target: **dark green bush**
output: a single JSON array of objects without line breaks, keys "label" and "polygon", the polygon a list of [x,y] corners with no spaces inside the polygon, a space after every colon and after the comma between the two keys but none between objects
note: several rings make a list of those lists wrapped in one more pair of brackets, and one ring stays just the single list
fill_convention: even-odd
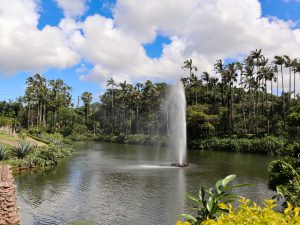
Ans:
[{"label": "dark green bush", "polygon": [[197,149],[212,150],[221,151],[244,152],[250,153],[273,154],[279,154],[282,150],[284,148],[285,142],[283,139],[271,136],[267,136],[262,138],[253,138],[249,139],[247,138],[235,138],[237,139],[229,138],[218,138],[216,137],[208,139],[202,140],[195,140],[189,143],[189,147],[193,149]]}]

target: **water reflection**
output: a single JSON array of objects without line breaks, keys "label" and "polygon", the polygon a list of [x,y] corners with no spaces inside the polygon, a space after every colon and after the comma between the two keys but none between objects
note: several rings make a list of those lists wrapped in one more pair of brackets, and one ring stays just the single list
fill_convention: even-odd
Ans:
[{"label": "water reflection", "polygon": [[269,197],[273,194],[266,188],[266,180],[267,176],[266,165],[270,158],[263,156],[210,152],[189,152],[190,167],[186,168],[172,168],[166,158],[161,157],[161,161],[157,161],[157,157],[165,155],[164,149],[158,148],[153,149],[148,146],[138,146],[92,143],[78,143],[78,154],[62,161],[57,167],[47,171],[19,175],[15,177],[18,188],[17,192],[22,224],[66,224],[75,220],[83,220],[92,221],[98,224],[124,224],[140,225],[175,224],[178,214],[184,211],[186,204],[185,196],[187,192],[196,194],[200,185],[209,187],[218,179],[232,173],[238,174],[238,183],[256,183],[256,187],[248,187],[241,192],[254,199],[260,200],[265,197]]}]

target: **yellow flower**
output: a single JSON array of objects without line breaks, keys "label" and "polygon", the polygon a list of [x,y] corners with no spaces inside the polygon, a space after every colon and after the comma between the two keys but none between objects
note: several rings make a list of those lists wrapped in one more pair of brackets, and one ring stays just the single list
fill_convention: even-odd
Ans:
[{"label": "yellow flower", "polygon": [[187,221],[181,222],[183,221],[177,221],[175,225],[189,225],[191,224]]}]

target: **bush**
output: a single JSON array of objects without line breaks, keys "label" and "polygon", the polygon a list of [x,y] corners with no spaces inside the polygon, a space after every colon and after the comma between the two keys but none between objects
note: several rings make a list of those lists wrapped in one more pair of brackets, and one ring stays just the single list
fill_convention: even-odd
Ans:
[{"label": "bush", "polygon": [[300,218],[299,216],[300,208],[293,208],[291,204],[289,204],[287,209],[285,209],[283,214],[274,210],[274,207],[276,207],[275,200],[265,200],[263,207],[257,205],[256,203],[252,202],[248,199],[240,198],[240,205],[237,209],[233,209],[232,205],[228,205],[222,204],[219,206],[228,211],[228,214],[223,213],[223,214],[215,219],[209,219],[201,223],[203,225],[245,225],[243,224],[252,225],[262,224],[269,225],[285,225],[300,224]]},{"label": "bush", "polygon": [[34,146],[30,144],[31,143],[25,141],[21,141],[18,145],[14,146],[13,147],[12,149],[14,154],[18,157],[17,158],[21,159],[23,158],[34,149]]},{"label": "bush", "polygon": [[[293,208],[291,204],[288,205],[287,209],[285,209],[283,214],[274,210],[275,206],[276,208],[275,200],[265,200],[263,207],[257,205],[256,203],[252,202],[248,199],[241,198],[239,207],[234,210],[231,204],[226,205],[221,203],[220,206],[224,211],[228,211],[228,213],[224,213],[215,219],[208,219],[200,223],[193,223],[191,224],[212,225],[256,225],[260,224],[269,225],[293,225],[300,224],[300,217],[299,215],[300,211],[300,207]],[[192,225],[186,221],[182,222],[181,221],[177,221],[176,225]]]},{"label": "bush", "polygon": [[284,200],[283,206],[285,207],[287,206],[287,202],[289,202],[296,206],[300,206],[300,173],[294,168],[292,164],[282,160],[276,160],[272,162],[271,162],[269,166],[269,171],[271,172],[268,185],[271,190],[277,191],[278,194],[277,197],[282,197]]},{"label": "bush", "polygon": [[6,146],[1,144],[0,145],[0,160],[2,160],[6,159],[8,150]]},{"label": "bush", "polygon": [[208,139],[202,140],[195,140],[189,143],[189,147],[195,149],[200,149],[211,150],[222,151],[243,152],[250,153],[273,154],[279,154],[284,148],[285,142],[283,139],[271,136],[267,136],[262,138],[254,138],[250,139],[246,138],[218,138],[216,137]]},{"label": "bush", "polygon": [[128,135],[125,141],[125,143],[132,144],[145,144],[150,143],[150,137],[148,135],[138,134],[134,134],[132,135]]}]

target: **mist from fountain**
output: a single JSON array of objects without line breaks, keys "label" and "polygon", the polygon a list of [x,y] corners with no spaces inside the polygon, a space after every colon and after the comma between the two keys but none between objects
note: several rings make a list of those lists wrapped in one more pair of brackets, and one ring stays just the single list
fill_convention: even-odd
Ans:
[{"label": "mist from fountain", "polygon": [[169,135],[169,147],[176,161],[173,165],[178,166],[186,166],[186,152],[187,146],[186,148],[187,143],[186,126],[186,103],[185,90],[182,82],[178,81],[177,83],[169,88],[168,97],[168,113]]}]

